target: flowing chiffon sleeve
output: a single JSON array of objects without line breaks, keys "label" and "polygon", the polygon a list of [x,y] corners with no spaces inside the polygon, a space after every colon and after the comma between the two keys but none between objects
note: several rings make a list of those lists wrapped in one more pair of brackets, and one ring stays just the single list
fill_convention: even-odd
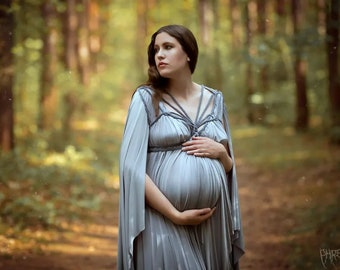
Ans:
[{"label": "flowing chiffon sleeve", "polygon": [[120,181],[119,221],[118,257],[117,260],[117,269],[120,270],[134,269],[133,260],[133,248],[135,239],[145,227],[145,187],[146,165],[148,143],[149,131],[148,115],[144,104],[143,95],[147,95],[146,91],[138,89],[134,94],[131,101],[126,122],[120,152],[120,163],[119,167]]},{"label": "flowing chiffon sleeve", "polygon": [[227,109],[223,101],[223,120],[225,129],[228,135],[228,146],[233,163],[234,164],[231,170],[227,175],[228,182],[229,188],[229,193],[232,206],[233,228],[232,245],[232,249],[233,269],[239,269],[239,261],[240,257],[244,254],[244,243],[242,226],[240,208],[238,192],[238,188],[236,172],[235,160],[234,155],[231,134],[229,125]]}]

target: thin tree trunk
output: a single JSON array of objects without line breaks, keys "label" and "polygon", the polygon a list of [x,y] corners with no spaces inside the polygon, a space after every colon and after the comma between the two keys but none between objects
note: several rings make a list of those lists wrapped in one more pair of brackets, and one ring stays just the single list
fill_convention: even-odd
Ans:
[{"label": "thin tree trunk", "polygon": [[252,97],[255,91],[254,90],[254,85],[252,68],[252,64],[250,59],[252,54],[252,50],[251,46],[252,42],[252,38],[254,27],[252,23],[251,15],[253,2],[249,0],[249,2],[245,4],[244,8],[245,28],[246,32],[245,45],[245,50],[247,51],[249,58],[247,62],[245,78],[246,82],[246,96],[247,114],[247,118],[249,122],[249,123],[253,124],[255,121],[253,111],[252,101]]},{"label": "thin tree trunk", "polygon": [[277,17],[277,22],[275,28],[275,33],[282,35],[286,32],[287,18],[287,13],[286,8],[287,0],[277,0],[275,8],[275,10]]},{"label": "thin tree trunk", "polygon": [[[145,53],[145,51],[141,49],[145,47],[145,41],[147,37],[148,33],[148,24],[147,22],[148,18],[147,14],[148,8],[148,0],[140,0],[136,2],[137,23],[136,34],[136,50],[135,48],[137,66],[142,67],[145,71],[147,67],[147,61]],[[140,79],[144,78],[144,74],[140,74]]]},{"label": "thin tree trunk", "polygon": [[318,32],[320,35],[324,35],[325,33],[326,16],[325,11],[326,13],[325,6],[325,0],[317,0],[316,6],[317,12],[317,26]]},{"label": "thin tree trunk", "polygon": [[57,51],[56,47],[57,41],[56,16],[56,12],[55,7],[52,0],[47,0],[49,1],[45,1],[42,7],[42,16],[44,20],[45,24],[45,30],[43,38],[42,59],[42,66],[40,88],[40,112],[38,125],[39,129],[52,129],[54,126],[56,114],[58,100],[57,95],[57,91],[54,80],[57,66],[56,67],[57,57]]},{"label": "thin tree trunk", "polygon": [[209,43],[211,40],[212,33],[211,33],[213,16],[212,12],[212,8],[211,4],[209,0],[199,0],[198,3],[198,11],[200,35],[202,40],[202,43],[204,47],[208,47]]},{"label": "thin tree trunk", "polygon": [[286,0],[277,0],[276,3],[276,14],[281,17],[285,16],[286,12]]},{"label": "thin tree trunk", "polygon": [[329,83],[329,90],[328,88],[330,102],[331,120],[331,140],[337,143],[340,143],[340,88],[339,59],[339,40],[340,10],[340,0],[331,0],[328,7],[327,18],[326,20],[327,24],[326,30],[327,36],[327,43],[326,43],[328,63]]},{"label": "thin tree trunk", "polygon": [[237,4],[237,0],[230,0],[229,3],[230,17],[231,37],[232,35],[231,39],[233,51],[235,51],[239,49],[241,44],[241,22],[240,24],[241,18],[240,20],[241,14],[240,9],[238,5]]},{"label": "thin tree trunk", "polygon": [[297,131],[303,131],[308,129],[309,121],[309,108],[307,95],[307,91],[306,74],[307,64],[305,60],[303,60],[302,55],[303,46],[300,43],[299,35],[302,22],[302,14],[303,10],[300,0],[292,0],[292,15],[295,40],[299,40],[299,42],[295,42],[294,49],[294,68],[296,91],[296,118],[295,127]]},{"label": "thin tree trunk", "polygon": [[[64,47],[64,65],[67,72],[73,76],[70,76],[71,80],[75,80],[79,79],[78,66],[79,65],[78,60],[77,54],[78,42],[78,18],[76,8],[77,3],[76,0],[66,0],[66,9],[63,28],[64,28],[64,38],[65,42]],[[64,106],[62,120],[62,130],[65,140],[69,139],[70,135],[72,118],[74,114],[77,105],[75,95],[75,89],[69,88],[66,90],[62,100]]]},{"label": "thin tree trunk", "polygon": [[92,72],[97,73],[98,71],[98,57],[99,53],[101,50],[102,42],[100,36],[99,29],[100,31],[100,8],[97,0],[92,0],[89,4],[89,28],[90,32],[89,41],[90,53],[91,57],[90,57]]},{"label": "thin tree trunk", "polygon": [[77,71],[78,62],[77,59],[77,35],[78,23],[78,19],[76,11],[76,0],[66,0],[66,14],[64,28],[64,38],[65,42],[64,46],[64,58],[65,66],[68,71],[73,73]]},{"label": "thin tree trunk", "polygon": [[14,34],[14,24],[13,15],[10,10],[12,0],[4,0],[0,5],[0,78],[0,149],[6,153],[14,148],[14,122],[13,99],[13,56],[11,52],[12,51]]},{"label": "thin tree trunk", "polygon": [[[29,80],[25,74],[26,74],[27,67],[29,62],[30,53],[28,49],[23,49],[22,54],[20,55],[16,55],[15,60],[15,72],[14,76],[15,76],[14,80],[16,85],[15,102],[15,110],[17,114],[23,113],[25,108],[25,101],[27,98],[27,94],[29,87]],[[27,31],[25,31],[26,27],[28,23],[28,19],[25,15],[28,11],[27,4],[23,2],[19,9],[14,13],[15,29],[15,39],[17,44],[23,44],[28,37]]]},{"label": "thin tree trunk", "polygon": [[82,9],[78,14],[79,23],[78,36],[78,51],[79,65],[80,81],[86,88],[89,84],[90,80],[90,56],[89,39],[88,16],[89,0],[80,0],[81,5]]},{"label": "thin tree trunk", "polygon": [[199,24],[200,36],[202,43],[202,52],[201,57],[203,63],[207,63],[207,67],[204,71],[204,79],[205,83],[213,87],[221,89],[222,85],[221,72],[221,67],[219,61],[219,48],[214,43],[215,38],[214,34],[214,30],[216,31],[219,26],[217,10],[217,5],[214,0],[200,0],[197,7],[198,9]]},{"label": "thin tree trunk", "polygon": [[[261,37],[262,40],[265,39],[267,32],[266,22],[267,18],[266,6],[266,2],[262,0],[257,0],[257,11],[258,17],[257,15],[258,21],[258,32]],[[260,72],[261,92],[265,93],[269,91],[268,67],[268,64],[266,60],[267,59],[264,59],[263,64],[260,69]],[[259,55],[261,56],[262,52],[260,50]]]},{"label": "thin tree trunk", "polygon": [[218,4],[219,4],[217,0],[212,0],[213,19],[214,33],[214,37],[213,39],[214,41],[212,45],[214,48],[214,63],[213,63],[215,71],[214,78],[214,82],[215,82],[214,86],[218,89],[222,90],[223,86],[223,72],[221,62],[221,58],[220,47],[217,45],[220,38],[216,33],[219,33],[220,25],[220,18],[218,10]]}]

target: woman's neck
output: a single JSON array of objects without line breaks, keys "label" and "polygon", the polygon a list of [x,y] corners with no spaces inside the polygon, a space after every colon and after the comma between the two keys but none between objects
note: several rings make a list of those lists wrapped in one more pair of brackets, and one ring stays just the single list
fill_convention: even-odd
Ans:
[{"label": "woman's neck", "polygon": [[169,83],[168,90],[171,94],[172,95],[181,99],[185,99],[185,100],[191,97],[196,94],[198,89],[199,89],[199,86],[191,80],[191,76],[186,78],[173,80],[175,79],[170,80]]}]

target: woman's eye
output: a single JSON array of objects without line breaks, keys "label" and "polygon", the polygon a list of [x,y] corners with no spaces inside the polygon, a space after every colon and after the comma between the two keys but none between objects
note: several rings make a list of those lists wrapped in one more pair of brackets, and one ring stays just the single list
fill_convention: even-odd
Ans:
[{"label": "woman's eye", "polygon": [[159,48],[154,48],[154,53],[157,53],[159,50]]},{"label": "woman's eye", "polygon": [[172,48],[172,46],[171,45],[167,45],[164,47],[168,50]]}]

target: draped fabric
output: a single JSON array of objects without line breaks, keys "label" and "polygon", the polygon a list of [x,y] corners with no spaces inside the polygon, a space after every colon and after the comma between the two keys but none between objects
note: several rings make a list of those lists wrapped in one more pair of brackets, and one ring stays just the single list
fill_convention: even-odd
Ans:
[{"label": "draped fabric", "polygon": [[[152,90],[146,87],[140,87],[134,94],[131,101],[123,137],[120,156],[120,201],[118,259],[118,269],[142,269],[146,270],[161,269],[167,270],[180,269],[193,269],[197,270],[210,269],[237,269],[239,259],[244,252],[242,231],[235,164],[230,172],[226,173],[220,160],[189,155],[181,150],[181,144],[195,136],[201,136],[208,137],[222,143],[228,148],[233,160],[234,158],[226,108],[221,92],[202,86],[201,97],[205,94],[210,96],[207,102],[202,102],[202,97],[195,119],[191,119],[177,101],[171,96],[172,102],[164,99],[159,102],[160,113],[156,115],[152,103]],[[216,210],[211,218],[197,226],[180,226],[173,223],[156,211],[145,204],[145,177],[147,173],[162,192],[177,209],[181,211],[189,209],[212,207],[216,206]]]}]

